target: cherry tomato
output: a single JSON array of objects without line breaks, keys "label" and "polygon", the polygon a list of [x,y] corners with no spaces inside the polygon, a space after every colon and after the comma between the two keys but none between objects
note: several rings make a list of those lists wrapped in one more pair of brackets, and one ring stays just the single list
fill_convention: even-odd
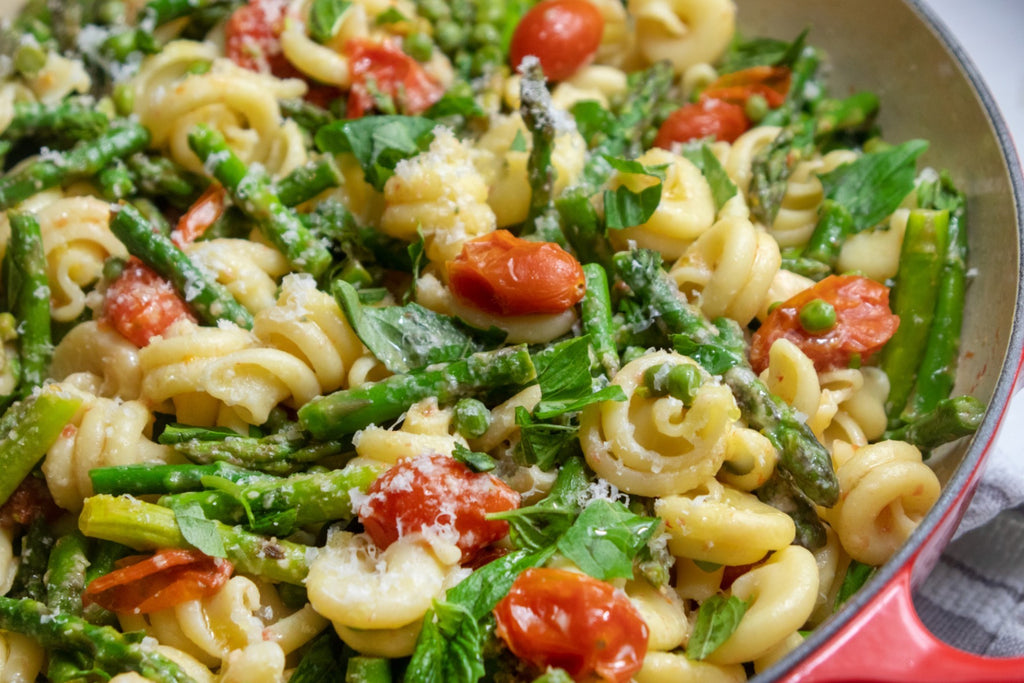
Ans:
[{"label": "cherry tomato", "polygon": [[19,485],[5,502],[0,507],[0,527],[9,527],[15,525],[27,526],[37,519],[41,518],[52,522],[59,518],[64,511],[55,503],[45,481],[40,477],[29,475],[23,479]]},{"label": "cherry tomato", "polygon": [[789,91],[791,78],[791,71],[788,67],[756,66],[723,75],[709,85],[702,94],[702,98],[723,100],[743,106],[752,94],[762,95],[770,108],[777,108],[784,102]]},{"label": "cherry tomato", "polygon": [[581,300],[585,291],[585,280],[582,267],[574,257],[555,243],[523,240],[504,230],[498,230],[466,242],[457,258],[447,263],[449,287],[455,297],[489,314],[506,316],[539,313],[561,313]]},{"label": "cherry tomato", "polygon": [[90,582],[83,593],[83,604],[96,603],[111,611],[120,613],[143,614],[159,611],[188,601],[202,598],[215,592],[226,582],[233,572],[233,564],[227,560],[208,556],[198,550],[186,549],[163,549],[148,557],[131,557],[121,561],[119,568]]},{"label": "cherry tomato", "polygon": [[403,459],[375,480],[369,489],[367,499],[359,508],[359,518],[365,530],[379,548],[384,549],[404,535],[431,529],[445,536],[454,530],[464,563],[489,545],[508,534],[508,524],[503,521],[485,519],[486,514],[516,509],[519,505],[520,495],[499,479],[489,474],[473,472],[464,464],[448,456],[433,454]]},{"label": "cherry tomato", "polygon": [[532,55],[538,58],[545,75],[549,80],[558,81],[567,79],[593,59],[600,44],[604,28],[604,20],[599,10],[587,0],[544,0],[526,12],[519,22],[513,34],[510,45],[510,62],[513,69],[517,69],[525,56]]},{"label": "cherry tomato", "polygon": [[741,105],[718,99],[703,99],[698,102],[685,105],[672,112],[662,124],[655,138],[654,145],[661,148],[670,149],[674,143],[681,143],[708,137],[712,137],[720,141],[732,142],[750,127],[750,122]]},{"label": "cherry tomato", "polygon": [[[769,349],[776,339],[785,338],[797,345],[812,360],[819,371],[837,367],[846,367],[856,355],[861,361],[866,360],[892,337],[899,324],[899,317],[893,314],[889,307],[889,288],[866,277],[852,275],[834,275],[826,278],[776,307],[753,336],[750,353],[751,366],[759,373],[768,366]],[[816,333],[808,332],[800,323],[800,309],[817,298],[831,305],[835,308],[835,324],[829,329]]]},{"label": "cherry tomato", "polygon": [[217,183],[212,183],[202,195],[196,200],[179,220],[171,236],[176,245],[180,247],[193,241],[202,235],[224,212],[226,205],[226,193],[223,187]]},{"label": "cherry tomato", "polygon": [[162,334],[171,324],[182,318],[194,319],[187,305],[178,294],[172,284],[134,257],[127,262],[123,271],[108,287],[104,299],[103,318],[125,337],[141,348],[147,345],[152,337]]},{"label": "cherry tomato", "polygon": [[225,47],[227,56],[240,67],[259,72],[268,72],[282,78],[293,77],[299,73],[283,55],[279,38],[282,31],[285,13],[290,0],[249,0],[248,4],[243,5],[232,13],[225,25]]},{"label": "cherry tomato", "polygon": [[507,596],[493,609],[497,620],[497,633],[517,657],[542,669],[553,667],[564,669],[574,680],[589,680],[592,674],[613,683],[627,683],[641,667],[647,650],[648,628],[637,609],[623,592],[604,582],[579,573],[560,569],[542,568],[525,570],[514,582]]},{"label": "cherry tomato", "polygon": [[390,43],[376,43],[364,40],[351,40],[346,43],[345,50],[350,59],[352,79],[346,114],[348,118],[359,118],[376,105],[373,91],[391,97],[400,113],[411,115],[422,113],[441,98],[444,88],[428,74],[418,62]]}]

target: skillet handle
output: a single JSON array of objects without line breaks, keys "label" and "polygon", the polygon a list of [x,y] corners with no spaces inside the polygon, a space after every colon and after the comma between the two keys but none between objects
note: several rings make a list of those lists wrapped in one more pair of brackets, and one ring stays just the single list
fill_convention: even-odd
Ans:
[{"label": "skillet handle", "polygon": [[1007,683],[1024,681],[1024,658],[994,658],[981,656],[956,649],[933,636],[921,622],[913,606],[910,579],[913,564],[908,562],[846,626],[843,630],[794,669],[784,680],[791,683],[887,682],[892,683]]}]

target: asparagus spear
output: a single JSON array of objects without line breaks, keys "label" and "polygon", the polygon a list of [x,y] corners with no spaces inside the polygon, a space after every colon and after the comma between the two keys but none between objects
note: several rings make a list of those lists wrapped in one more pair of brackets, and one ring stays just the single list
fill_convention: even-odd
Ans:
[{"label": "asparagus spear", "polygon": [[332,157],[326,156],[312,161],[294,170],[279,181],[276,186],[279,199],[284,206],[293,207],[315,197],[325,190],[338,186],[341,182],[340,172]]},{"label": "asparagus spear", "polygon": [[310,442],[308,436],[297,429],[286,429],[264,437],[252,437],[230,436],[218,439],[194,438],[170,441],[166,432],[161,437],[161,443],[171,443],[175,449],[193,462],[202,464],[221,463],[239,466],[246,469],[276,475],[289,474],[325,457],[341,453],[347,444],[337,440]]},{"label": "asparagus spear", "polygon": [[369,425],[383,423],[396,419],[417,401],[435,395],[441,404],[452,403],[462,397],[479,395],[495,388],[524,385],[536,378],[536,371],[526,347],[521,345],[497,350],[476,353],[462,360],[449,363],[439,368],[402,375],[394,375],[378,382],[340,391],[315,399],[298,410],[300,425],[318,439],[330,439],[341,438]]},{"label": "asparagus spear", "polygon": [[78,140],[93,138],[107,130],[110,122],[106,115],[92,106],[87,105],[78,100],[71,99],[49,104],[38,102],[18,102],[14,104],[13,117],[0,137],[7,140],[15,140],[36,136],[48,139],[59,138]]},{"label": "asparagus spear", "polygon": [[124,162],[138,193],[150,197],[165,200],[179,208],[187,208],[206,188],[208,181],[203,177],[194,174],[167,157],[136,153],[127,157]]},{"label": "asparagus spear", "polygon": [[76,531],[58,538],[50,553],[47,566],[47,595],[46,604],[51,611],[81,617],[83,609],[81,596],[86,584],[86,573],[89,563],[87,556],[87,540],[80,532]]},{"label": "asparagus spear", "polygon": [[607,273],[601,265],[594,263],[588,263],[583,266],[586,285],[585,295],[581,303],[581,317],[584,333],[588,335],[602,371],[610,380],[620,368],[620,360],[614,337],[611,301]]},{"label": "asparagus spear", "polygon": [[34,600],[0,597],[0,629],[21,633],[33,638],[46,648],[54,651],[80,653],[92,659],[97,667],[109,673],[135,671],[155,683],[196,683],[176,663],[159,654],[144,642],[133,642],[113,627],[93,625],[79,617],[64,613],[51,613],[43,603]]},{"label": "asparagus spear", "polygon": [[[365,492],[384,468],[366,464],[354,465],[350,464],[340,469],[323,472],[294,475],[285,479],[265,478],[227,488],[200,492],[179,493],[162,497],[157,503],[172,509],[198,503],[208,518],[232,524],[247,523],[258,528],[263,533],[273,532],[279,535],[287,535],[293,527],[336,520],[350,520],[353,515],[353,492]],[[260,520],[268,515],[273,518],[267,523]],[[275,514],[285,513],[280,519],[274,519]],[[213,483],[208,477],[207,484]]]},{"label": "asparagus spear", "polygon": [[12,309],[20,324],[19,344],[21,369],[20,394],[25,395],[42,384],[48,373],[49,360],[52,353],[52,342],[50,312],[50,292],[47,273],[47,265],[39,223],[31,214],[9,212],[10,225],[8,294],[14,296]]},{"label": "asparagus spear", "polygon": [[890,379],[890,390],[886,405],[886,411],[891,423],[897,422],[912,390],[934,316],[939,280],[947,245],[949,218],[948,211],[911,210],[901,250],[899,269],[892,295],[892,310],[900,319],[900,324],[895,334],[883,349],[880,364]]},{"label": "asparagus spear", "polygon": [[[128,496],[114,496],[103,494],[86,498],[78,526],[86,536],[114,541],[138,550],[150,550],[162,548],[191,548],[182,533],[173,510]],[[312,555],[311,547],[254,533],[239,526],[231,526],[215,521],[209,522],[222,541],[227,559],[231,560],[239,571],[262,576],[270,580],[301,585],[307,574]]]},{"label": "asparagus spear", "polygon": [[848,210],[840,203],[830,199],[825,199],[819,209],[818,222],[802,254],[804,258],[815,260],[825,264],[831,269],[835,267],[842,245],[853,230],[853,220]]},{"label": "asparagus spear", "polygon": [[528,173],[531,192],[531,200],[527,223],[531,222],[551,208],[554,197],[555,168],[551,161],[558,124],[549,92],[545,84],[544,72],[538,60],[528,63],[524,60],[522,72],[520,113],[532,137],[532,143],[528,163]]},{"label": "asparagus spear", "polygon": [[909,422],[885,433],[885,438],[890,439],[904,440],[927,452],[943,444],[974,433],[980,424],[985,411],[985,405],[972,396],[964,395],[955,397],[941,399],[929,412],[916,416]]},{"label": "asparagus spear", "polygon": [[147,494],[169,494],[203,490],[203,479],[209,477],[245,484],[257,480],[275,479],[270,476],[222,462],[217,462],[207,465],[161,465],[141,464],[104,467],[91,469],[89,473],[94,493],[142,495]]},{"label": "asparagus spear", "polygon": [[17,570],[7,595],[13,598],[26,598],[36,600],[44,600],[47,593],[45,577],[49,557],[56,540],[55,532],[50,523],[43,516],[33,519],[22,539],[21,555]]},{"label": "asparagus spear", "polygon": [[280,250],[294,267],[315,276],[321,275],[331,264],[332,258],[328,249],[319,243],[294,212],[284,205],[264,173],[255,168],[250,169],[231,151],[220,133],[203,125],[198,125],[189,135],[189,143],[192,149],[227,190],[236,206],[253,219],[266,238]]},{"label": "asparagus spear", "polygon": [[[838,498],[838,484],[828,451],[817,441],[810,429],[793,410],[775,398],[744,361],[735,354],[731,354],[735,364],[724,372],[723,378],[732,391],[748,424],[762,431],[780,452],[779,465],[802,493],[819,505],[832,506]],[[660,266],[660,256],[649,252],[634,251],[615,254],[614,261],[617,272],[634,293],[657,315],[657,321],[668,333],[685,335],[697,345],[722,345],[724,328],[709,322],[699,310],[684,302]],[[724,340],[727,346],[733,346],[732,340]]]},{"label": "asparagus spear", "polygon": [[77,411],[82,399],[59,392],[55,385],[48,385],[25,399],[14,404],[0,417],[0,471],[3,475],[0,479],[0,504],[4,503],[57,439],[64,428]]},{"label": "asparagus spear", "polygon": [[904,413],[904,420],[932,411],[941,400],[949,397],[955,381],[967,277],[966,264],[968,246],[965,216],[966,203],[963,195],[953,187],[947,174],[939,182],[943,191],[952,195],[941,202],[945,205],[933,208],[947,208],[949,212],[947,247],[944,259],[935,309],[935,315],[917,375],[917,380],[912,399]]},{"label": "asparagus spear", "polygon": [[0,177],[0,210],[4,210],[37,193],[65,182],[96,174],[115,159],[140,150],[148,144],[150,137],[148,131],[138,123],[123,119],[98,138],[80,143],[67,152],[40,157],[17,171]]},{"label": "asparagus spear", "polygon": [[252,316],[246,308],[237,302],[224,286],[209,277],[201,270],[166,236],[153,231],[149,223],[132,205],[124,204],[116,210],[110,225],[111,231],[123,242],[130,252],[171,282],[204,324],[215,325],[222,319],[248,329],[253,325]]}]

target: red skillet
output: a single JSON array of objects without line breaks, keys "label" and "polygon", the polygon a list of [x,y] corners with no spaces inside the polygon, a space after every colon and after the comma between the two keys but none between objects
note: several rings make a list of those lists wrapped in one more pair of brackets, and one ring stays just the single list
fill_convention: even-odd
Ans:
[{"label": "red skillet", "polygon": [[1021,240],[1024,223],[1024,183],[1013,143],[989,93],[972,64],[950,35],[917,0],[859,0],[854,3],[816,0],[737,0],[741,29],[747,35],[766,35],[788,39],[810,26],[809,42],[826,50],[834,63],[833,92],[840,94],[857,89],[877,91],[882,103],[880,124],[887,140],[898,142],[919,137],[932,141],[923,163],[948,170],[969,196],[970,264],[977,274],[968,291],[957,393],[971,393],[990,406],[977,435],[930,459],[945,487],[939,501],[907,543],[840,612],[827,621],[795,651],[758,677],[757,681],[905,681],[945,683],[989,681],[1024,681],[1024,658],[992,659],[965,653],[940,642],[925,629],[914,611],[911,594],[933,567],[960,520],[974,492],[1021,367],[1022,335],[1022,284]]}]

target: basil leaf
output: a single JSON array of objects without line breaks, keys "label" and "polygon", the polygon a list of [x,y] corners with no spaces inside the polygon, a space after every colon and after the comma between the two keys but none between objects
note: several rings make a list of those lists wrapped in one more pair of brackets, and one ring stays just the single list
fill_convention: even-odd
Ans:
[{"label": "basil leaf", "polygon": [[607,580],[615,578],[633,579],[633,560],[647,544],[661,525],[661,519],[636,515],[620,502],[596,498],[584,509],[575,522],[558,541],[558,550],[584,572],[600,580]]},{"label": "basil leaf", "polygon": [[[613,190],[605,190],[603,195],[606,227],[612,229],[618,229],[640,225],[650,219],[660,202],[663,183],[659,182],[636,192],[623,185]],[[613,169],[623,173],[648,175],[663,181],[665,177],[663,166],[645,166],[639,162],[605,156],[606,159]]]},{"label": "basil leaf", "polygon": [[353,652],[341,642],[334,629],[328,628],[315,638],[307,648],[305,653],[289,679],[289,683],[321,683],[325,681],[345,681],[346,662]]},{"label": "basil leaf", "polygon": [[701,144],[698,148],[691,146],[684,148],[683,155],[701,170],[710,187],[715,204],[716,212],[730,199],[737,194],[738,188],[729,177],[727,172],[707,144]]},{"label": "basil leaf", "polygon": [[175,518],[184,539],[192,546],[209,556],[224,558],[226,554],[223,541],[217,529],[217,523],[206,518],[203,509],[196,502],[190,505],[174,509]]},{"label": "basil leaf", "polygon": [[827,198],[832,199],[844,206],[853,218],[854,229],[859,231],[874,226],[893,212],[913,189],[916,172],[916,160],[928,147],[928,142],[923,140],[911,140],[902,144],[881,151],[863,155],[853,162],[845,164],[826,174],[819,176]]},{"label": "basil leaf", "polygon": [[577,411],[589,404],[605,400],[625,400],[625,395],[619,385],[608,385],[595,391],[593,379],[590,373],[590,346],[588,335],[557,344],[551,351],[534,357],[538,375],[537,381],[542,391],[542,399],[534,411],[534,416],[542,420],[568,412]]},{"label": "basil leaf", "polygon": [[337,30],[338,26],[343,15],[351,4],[350,0],[313,0],[309,10],[308,25],[309,34],[315,41],[321,44],[325,43],[332,39]]},{"label": "basil leaf", "polygon": [[528,150],[526,139],[521,130],[517,129],[516,134],[509,148],[510,151],[523,152],[527,152]]},{"label": "basil leaf", "polygon": [[381,192],[387,180],[394,174],[394,170],[399,161],[415,156],[426,150],[434,136],[433,131],[437,123],[429,118],[393,115],[384,115],[334,122],[320,128],[315,135],[315,141],[319,151],[335,154],[351,152],[362,167],[366,181]]},{"label": "basil leaf", "polygon": [[554,547],[549,547],[536,552],[514,551],[499,558],[476,570],[446,593],[446,601],[464,607],[474,619],[480,620],[490,613],[498,602],[508,593],[516,577],[526,569],[544,565],[554,552]]},{"label": "basil leaf", "polygon": [[549,471],[570,457],[580,454],[577,426],[534,422],[527,410],[521,406],[516,408],[515,419],[520,429],[520,446],[523,462],[528,465],[535,465],[544,471]]},{"label": "basil leaf", "polygon": [[456,442],[452,453],[453,459],[466,465],[474,472],[487,472],[493,470],[497,464],[496,460],[486,453],[476,452]]},{"label": "basil leaf", "polygon": [[488,519],[502,520],[509,523],[511,540],[514,546],[521,550],[531,552],[552,549],[559,538],[574,522],[580,511],[580,501],[591,484],[581,457],[567,459],[561,468],[551,489],[544,499],[533,505],[505,512],[488,515]]},{"label": "basil leaf", "polygon": [[719,74],[725,74],[756,66],[792,66],[796,61],[804,49],[809,29],[804,29],[793,41],[789,42],[777,39],[760,37],[748,40],[735,40],[722,58]]},{"label": "basil leaf", "polygon": [[750,603],[734,596],[726,597],[717,593],[703,602],[698,611],[697,618],[686,649],[686,656],[692,660],[703,660],[725,642],[737,628]]},{"label": "basil leaf", "polygon": [[460,116],[468,118],[482,117],[486,114],[475,98],[471,88],[461,88],[456,84],[445,92],[440,99],[424,112],[425,117],[431,119],[439,119],[451,116]]},{"label": "basil leaf", "polygon": [[617,121],[612,113],[595,100],[584,100],[573,104],[571,111],[576,123],[578,130],[589,147],[593,146],[594,141],[606,137],[609,131],[616,127]]},{"label": "basil leaf", "polygon": [[349,283],[339,280],[332,285],[334,295],[352,328],[367,347],[392,373],[404,373],[434,363],[459,360],[482,348],[463,330],[455,319],[434,312],[416,303],[399,306],[372,307],[362,305],[358,291]]},{"label": "basil leaf", "polygon": [[416,647],[405,674],[405,679],[428,683],[474,683],[484,676],[485,670],[481,654],[483,646],[484,634],[477,619],[464,607],[458,604],[434,600],[432,607],[425,616]]}]

